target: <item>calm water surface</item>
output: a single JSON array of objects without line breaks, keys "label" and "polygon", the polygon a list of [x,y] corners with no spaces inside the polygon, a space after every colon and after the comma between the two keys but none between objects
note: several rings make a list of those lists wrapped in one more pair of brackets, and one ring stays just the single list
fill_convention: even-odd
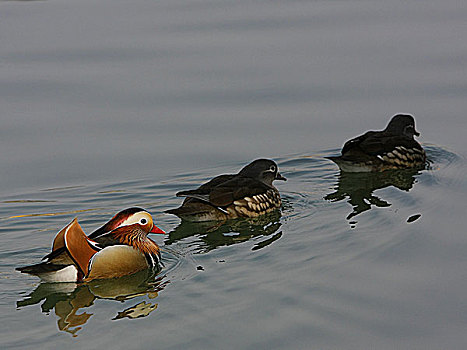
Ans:
[{"label": "calm water surface", "polygon": [[[467,274],[466,199],[467,53],[467,4],[457,1],[206,1],[46,1],[0,1],[0,234],[1,348],[54,348],[181,349],[464,349],[467,345]],[[36,278],[17,273],[15,267],[38,262],[49,250],[53,235],[76,216],[87,233],[92,231],[119,210],[135,205],[148,209],[168,235],[153,237],[163,250],[164,270],[156,277],[145,272],[120,279],[85,284],[40,284]],[[277,185],[285,201],[281,212],[256,220],[238,220],[221,224],[190,225],[162,212],[180,204],[176,191],[190,189],[218,174],[235,172],[257,157],[274,157],[288,181]],[[324,157],[337,154],[344,141],[368,129],[382,129],[394,113],[413,113],[431,164],[427,170],[386,172],[381,174],[343,174]]]}]

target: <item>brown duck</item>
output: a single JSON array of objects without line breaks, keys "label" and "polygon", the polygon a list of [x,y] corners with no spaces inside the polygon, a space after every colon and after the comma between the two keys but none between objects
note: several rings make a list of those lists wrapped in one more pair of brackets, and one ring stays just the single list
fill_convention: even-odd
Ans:
[{"label": "brown duck", "polygon": [[149,268],[158,270],[161,266],[159,245],[147,237],[148,233],[165,233],[154,224],[151,215],[143,209],[134,207],[122,211],[115,215],[110,221],[87,237],[76,218],[59,232],[54,239],[51,252],[43,258],[44,262],[29,266],[17,268],[18,271],[38,276],[45,282],[81,282],[96,279],[113,278],[131,274]]}]

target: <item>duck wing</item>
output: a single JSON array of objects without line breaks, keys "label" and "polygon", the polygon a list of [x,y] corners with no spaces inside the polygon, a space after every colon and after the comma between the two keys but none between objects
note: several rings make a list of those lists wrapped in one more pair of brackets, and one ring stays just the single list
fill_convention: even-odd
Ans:
[{"label": "duck wing", "polygon": [[369,131],[364,134],[349,140],[345,143],[341,151],[342,155],[344,155],[354,150],[361,150],[362,148],[362,144],[366,142],[368,142],[368,140],[374,139],[376,135],[377,135],[381,132]]},{"label": "duck wing", "polygon": [[344,157],[356,154],[364,154],[370,156],[381,156],[390,152],[392,152],[398,147],[404,147],[408,149],[417,149],[421,151],[422,149],[420,144],[412,138],[409,138],[403,135],[396,135],[384,132],[374,132],[370,131],[365,134],[353,139],[347,141],[342,150],[342,154]]},{"label": "duck wing", "polygon": [[205,202],[210,202],[209,196],[213,189],[233,179],[237,175],[232,175],[220,175],[216,177],[194,190],[181,191],[175,194],[179,197],[195,198]]},{"label": "duck wing", "polygon": [[258,194],[262,194],[271,189],[269,186],[261,182],[248,177],[238,176],[211,189],[208,194],[201,195],[198,193],[187,193],[188,197],[199,199],[209,203],[217,207],[224,208],[230,205],[235,201]]},{"label": "duck wing", "polygon": [[81,227],[78,223],[76,217],[69,225],[65,227],[65,231],[63,236],[66,248],[68,252],[72,258],[79,267],[85,276],[89,273],[89,263],[92,257],[100,250],[93,241],[89,240],[85,234]]}]

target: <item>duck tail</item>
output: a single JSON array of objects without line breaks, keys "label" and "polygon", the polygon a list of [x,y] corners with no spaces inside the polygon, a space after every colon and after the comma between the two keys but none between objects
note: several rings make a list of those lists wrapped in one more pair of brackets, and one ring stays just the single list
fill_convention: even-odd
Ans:
[{"label": "duck tail", "polygon": [[53,264],[45,262],[41,263],[38,263],[38,264],[21,267],[14,269],[22,273],[25,273],[33,275],[40,275],[46,273],[55,272],[67,267],[67,265],[57,264]]}]

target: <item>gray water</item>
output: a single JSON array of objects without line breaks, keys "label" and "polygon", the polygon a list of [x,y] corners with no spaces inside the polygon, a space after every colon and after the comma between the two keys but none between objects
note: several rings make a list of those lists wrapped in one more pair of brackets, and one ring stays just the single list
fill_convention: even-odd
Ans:
[{"label": "gray water", "polygon": [[[181,1],[61,1],[0,1],[0,289],[0,348],[240,349],[465,349],[467,345],[467,284],[466,189],[467,31],[467,3],[459,1]],[[122,279],[84,284],[40,284],[36,278],[18,273],[13,268],[37,262],[48,252],[54,235],[77,215],[86,232],[90,232],[120,210],[135,205],[146,208],[168,235],[153,237],[161,247],[165,267],[159,275],[151,278],[144,273]],[[251,221],[241,219],[220,226],[180,224],[180,219],[161,212],[180,204],[174,192],[192,188],[218,174],[235,172],[250,161],[261,156],[275,159],[288,181],[277,185],[284,198],[282,213]],[[382,129],[394,113],[413,113],[431,164],[427,170],[360,175],[342,174],[323,157],[337,154],[344,141],[370,129]]]}]

